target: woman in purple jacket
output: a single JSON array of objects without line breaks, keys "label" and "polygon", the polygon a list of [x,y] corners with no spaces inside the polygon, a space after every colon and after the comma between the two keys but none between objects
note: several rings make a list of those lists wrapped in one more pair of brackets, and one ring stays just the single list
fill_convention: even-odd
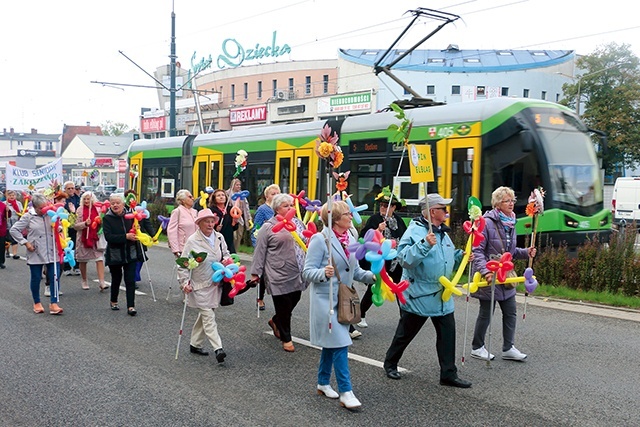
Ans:
[{"label": "woman in purple jacket", "polygon": [[[488,270],[486,266],[487,262],[491,260],[493,255],[501,256],[504,252],[511,252],[513,259],[525,259],[529,257],[535,257],[536,252],[535,248],[520,248],[516,247],[515,215],[513,211],[516,201],[514,192],[511,188],[502,186],[493,191],[491,201],[494,209],[483,214],[486,222],[483,234],[485,238],[473,251],[474,255],[473,266],[474,271],[479,271],[489,284],[494,280],[494,273]],[[496,284],[493,299],[499,303],[503,317],[503,337],[502,358],[508,360],[524,361],[527,355],[520,352],[514,345],[514,339],[516,327],[516,291],[514,286],[510,285]],[[479,299],[480,306],[473,337],[471,356],[476,358],[493,360],[495,356],[485,348],[485,336],[491,320],[491,287],[482,287],[473,296]]]}]

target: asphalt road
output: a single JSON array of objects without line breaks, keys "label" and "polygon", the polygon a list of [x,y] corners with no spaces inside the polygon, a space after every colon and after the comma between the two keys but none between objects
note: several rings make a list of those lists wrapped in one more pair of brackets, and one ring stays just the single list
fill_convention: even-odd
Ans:
[{"label": "asphalt road", "polygon": [[[175,284],[167,301],[174,260],[168,249],[159,246],[150,249],[150,274],[157,299],[154,303],[146,270],[136,302],[137,318],[109,310],[109,293],[100,294],[94,281],[89,291],[81,290],[79,277],[63,277],[62,316],[33,315],[25,261],[9,259],[0,274],[0,426],[339,426],[370,425],[397,426],[418,425],[513,426],[638,426],[640,385],[638,313],[563,304],[528,298],[526,325],[519,319],[516,346],[529,355],[527,363],[497,360],[490,364],[469,357],[470,340],[477,310],[476,300],[469,303],[465,365],[461,366],[466,308],[464,298],[456,297],[457,340],[459,376],[473,382],[473,388],[465,390],[439,386],[434,328],[428,323],[407,350],[399,366],[407,370],[401,381],[388,380],[380,366],[397,322],[398,310],[395,302],[372,308],[367,317],[369,325],[350,349],[350,364],[355,395],[364,403],[362,409],[354,413],[339,407],[337,402],[315,394],[318,350],[308,345],[308,297],[304,296],[294,312],[293,329],[296,353],[285,353],[266,325],[274,307],[267,297],[267,310],[257,314],[253,292],[238,297],[235,304],[215,311],[228,360],[219,366],[214,358],[191,355],[188,349],[190,332],[196,313],[188,309],[178,361],[174,359],[183,306]],[[501,348],[500,311],[493,328],[493,350]],[[89,266],[90,278],[95,278],[95,266]],[[120,302],[125,305],[123,290]]]}]

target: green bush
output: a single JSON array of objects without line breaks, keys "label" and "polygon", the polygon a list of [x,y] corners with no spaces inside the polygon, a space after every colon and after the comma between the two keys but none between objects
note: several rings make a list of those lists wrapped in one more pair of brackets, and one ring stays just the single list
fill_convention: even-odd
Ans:
[{"label": "green bush", "polygon": [[[150,220],[154,229],[157,230],[160,226],[160,222],[157,217],[160,215],[167,217],[169,216],[165,200],[164,198],[158,198],[152,203],[147,205],[147,209],[149,212],[151,217]],[[161,233],[166,234],[166,230]]]}]

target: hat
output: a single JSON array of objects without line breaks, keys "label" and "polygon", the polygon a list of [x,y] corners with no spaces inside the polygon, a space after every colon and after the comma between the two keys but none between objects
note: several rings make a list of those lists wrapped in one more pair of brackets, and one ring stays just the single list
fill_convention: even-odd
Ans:
[{"label": "hat", "polygon": [[381,189],[381,193],[378,194],[375,199],[377,203],[385,203],[395,205],[397,210],[406,205],[405,199],[400,199],[394,194],[393,194],[390,189],[388,185]]},{"label": "hat", "polygon": [[207,186],[204,191],[208,194],[212,194],[214,191],[214,190],[211,186]]},{"label": "hat", "polygon": [[437,193],[427,194],[427,197],[420,200],[419,205],[420,209],[423,210],[427,208],[427,200],[429,208],[435,207],[441,205],[438,207],[443,207],[450,204],[453,199],[449,198],[444,198],[439,194]]},{"label": "hat", "polygon": [[195,223],[197,225],[203,220],[207,218],[213,218],[217,219],[219,217],[211,211],[212,210],[208,208],[200,211],[198,213]]}]

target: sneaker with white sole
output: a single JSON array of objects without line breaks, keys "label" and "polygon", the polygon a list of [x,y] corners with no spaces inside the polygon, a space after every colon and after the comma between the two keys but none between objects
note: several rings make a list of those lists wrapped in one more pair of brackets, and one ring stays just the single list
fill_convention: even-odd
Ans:
[{"label": "sneaker with white sole", "polygon": [[76,276],[80,276],[81,274],[80,270],[76,268],[75,267],[72,271],[72,275]]},{"label": "sneaker with white sole", "polygon": [[502,359],[508,360],[523,361],[527,358],[526,354],[522,353],[514,346],[513,346],[507,351],[503,351],[502,354]]},{"label": "sneaker with white sole", "polygon": [[[486,348],[483,346],[479,348],[471,351],[471,356],[478,359],[487,360],[489,357],[489,353]],[[491,353],[490,357],[491,361],[495,359],[495,355]]]},{"label": "sneaker with white sole", "polygon": [[368,326],[368,325],[364,317],[360,319],[362,320],[355,326],[357,326],[363,328],[367,328]]},{"label": "sneaker with white sole", "polygon": [[65,270],[64,272],[63,270],[63,275],[66,276],[70,276],[72,275],[72,271],[70,270]]},{"label": "sneaker with white sole", "polygon": [[361,337],[362,335],[361,331],[355,330],[351,332],[350,333],[350,337],[353,339],[357,339]]},{"label": "sneaker with white sole", "polygon": [[50,297],[51,293],[50,295],[50,286],[45,286],[44,295],[46,297]]}]

